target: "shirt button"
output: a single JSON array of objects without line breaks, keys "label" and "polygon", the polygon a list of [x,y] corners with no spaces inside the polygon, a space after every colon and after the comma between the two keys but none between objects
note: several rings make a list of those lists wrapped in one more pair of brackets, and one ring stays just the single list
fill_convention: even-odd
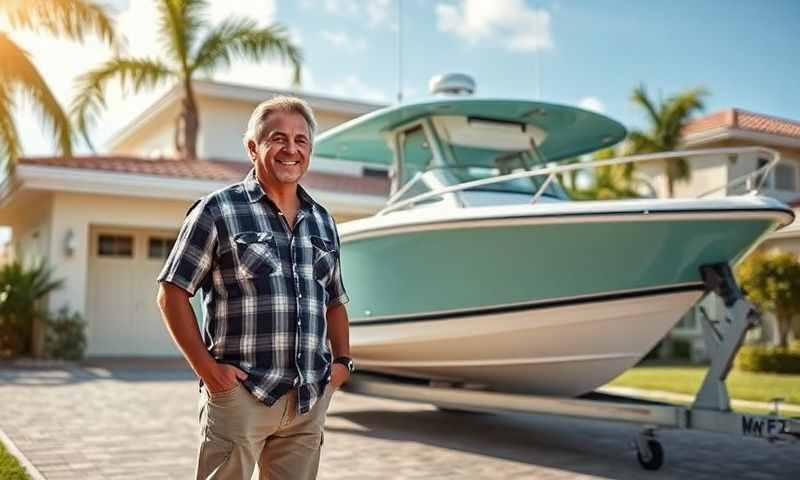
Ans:
[{"label": "shirt button", "polygon": [[299,360],[302,356],[302,354],[300,353],[298,353],[297,357]]},{"label": "shirt button", "polygon": [[302,294],[298,294],[298,298],[302,298]]}]

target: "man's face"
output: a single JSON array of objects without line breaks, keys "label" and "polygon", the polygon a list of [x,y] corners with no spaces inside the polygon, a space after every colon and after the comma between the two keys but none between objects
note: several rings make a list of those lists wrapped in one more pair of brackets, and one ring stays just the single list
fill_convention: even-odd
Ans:
[{"label": "man's face", "polygon": [[248,144],[250,158],[254,162],[258,178],[269,186],[280,188],[285,186],[296,185],[307,170],[312,147],[307,123],[302,115],[295,113],[275,112],[263,123],[262,136],[258,144],[251,140]]}]

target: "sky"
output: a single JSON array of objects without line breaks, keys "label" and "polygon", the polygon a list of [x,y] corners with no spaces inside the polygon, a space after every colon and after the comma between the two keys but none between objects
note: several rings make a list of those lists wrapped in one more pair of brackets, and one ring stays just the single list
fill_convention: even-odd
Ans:
[{"label": "sky", "polygon": [[[287,27],[293,40],[302,47],[305,57],[301,90],[388,104],[396,103],[400,87],[404,103],[427,97],[427,83],[433,75],[449,72],[467,73],[476,80],[478,96],[521,98],[580,106],[603,113],[632,128],[646,127],[645,116],[628,101],[634,87],[643,83],[655,98],[664,98],[691,87],[707,88],[706,113],[733,107],[800,121],[800,0],[659,1],[611,0],[227,0],[210,2],[209,21],[213,24],[230,15],[250,16],[265,25],[277,22]],[[12,37],[28,51],[60,101],[67,106],[72,99],[74,78],[110,57],[112,51],[95,39],[80,45],[26,32],[12,32]],[[151,0],[111,0],[117,25],[127,39],[127,54],[135,56],[156,56],[161,53]],[[115,88],[110,91],[108,109],[91,134],[102,153],[102,143],[167,90],[167,84],[154,92],[135,96]],[[218,80],[260,86],[291,87],[291,70],[277,61],[258,64],[240,64],[213,77]],[[53,146],[34,111],[23,100],[16,115],[26,155],[53,154]],[[88,151],[85,146],[77,147],[79,153]]]}]

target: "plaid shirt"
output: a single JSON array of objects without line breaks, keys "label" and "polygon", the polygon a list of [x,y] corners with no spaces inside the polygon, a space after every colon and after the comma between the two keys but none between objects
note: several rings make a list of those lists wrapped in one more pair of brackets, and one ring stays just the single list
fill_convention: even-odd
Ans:
[{"label": "plaid shirt", "polygon": [[307,413],[318,399],[330,378],[331,354],[327,341],[326,308],[349,301],[340,274],[338,233],[333,218],[299,186],[300,203],[293,231],[275,204],[267,198],[252,169],[243,181],[213,193],[197,202],[187,215],[175,244],[157,280],[176,284],[193,296],[199,287],[203,292],[205,321],[202,330],[203,340],[210,354],[219,362],[237,366],[249,375],[242,383],[258,399],[270,406],[297,384],[298,388],[298,412]]}]

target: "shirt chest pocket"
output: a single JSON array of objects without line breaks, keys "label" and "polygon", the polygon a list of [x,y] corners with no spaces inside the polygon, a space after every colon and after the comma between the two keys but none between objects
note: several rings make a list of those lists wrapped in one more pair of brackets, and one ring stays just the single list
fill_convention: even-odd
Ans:
[{"label": "shirt chest pocket", "polygon": [[281,265],[277,250],[277,246],[274,238],[271,232],[241,232],[234,235],[234,241],[235,253],[237,260],[239,273],[246,278],[254,278],[281,273]]},{"label": "shirt chest pocket", "polygon": [[325,286],[329,283],[333,275],[336,265],[337,252],[333,243],[327,240],[317,236],[313,236],[310,238],[313,249],[313,270],[315,280]]}]

